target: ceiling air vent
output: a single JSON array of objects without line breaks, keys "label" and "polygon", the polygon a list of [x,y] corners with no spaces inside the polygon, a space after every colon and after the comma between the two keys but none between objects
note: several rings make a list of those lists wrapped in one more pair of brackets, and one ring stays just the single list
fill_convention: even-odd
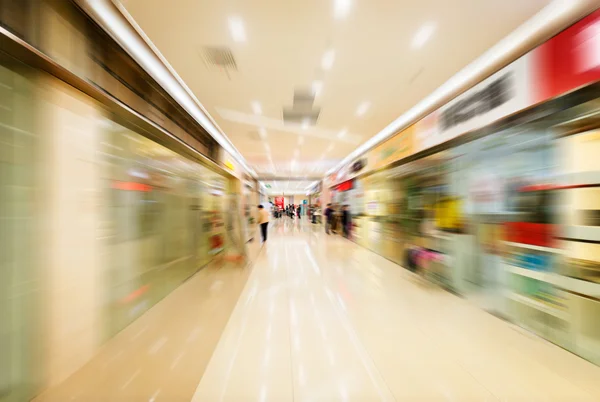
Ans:
[{"label": "ceiling air vent", "polygon": [[312,91],[307,91],[297,90],[294,92],[293,105],[294,109],[306,109],[310,110],[314,103],[315,97]]},{"label": "ceiling air vent", "polygon": [[283,118],[284,124],[290,124],[301,125],[308,122],[308,125],[312,126],[316,125],[318,119],[320,114],[320,109],[313,109],[309,112],[303,110],[299,111],[294,108],[283,108]]},{"label": "ceiling air vent", "polygon": [[291,124],[300,125],[307,124],[310,126],[316,125],[321,109],[314,107],[315,96],[313,92],[309,90],[301,90],[295,89],[293,96],[293,107],[283,107],[283,120],[285,124]]},{"label": "ceiling air vent", "polygon": [[224,47],[204,47],[201,52],[201,56],[208,68],[216,71],[225,72],[229,76],[229,72],[238,70],[236,62],[231,49]]}]

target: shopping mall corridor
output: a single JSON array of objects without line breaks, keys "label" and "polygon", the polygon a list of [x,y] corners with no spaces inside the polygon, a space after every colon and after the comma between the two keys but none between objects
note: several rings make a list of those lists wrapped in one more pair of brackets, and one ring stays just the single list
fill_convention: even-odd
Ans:
[{"label": "shopping mall corridor", "polygon": [[600,401],[600,368],[483,311],[463,299],[424,282],[402,268],[339,236],[328,236],[317,226],[284,218],[271,223],[270,238],[263,247],[255,243],[249,247],[256,257],[251,267],[215,266],[201,271],[109,343],[98,357],[66,382],[37,399],[48,401],[276,401]]}]

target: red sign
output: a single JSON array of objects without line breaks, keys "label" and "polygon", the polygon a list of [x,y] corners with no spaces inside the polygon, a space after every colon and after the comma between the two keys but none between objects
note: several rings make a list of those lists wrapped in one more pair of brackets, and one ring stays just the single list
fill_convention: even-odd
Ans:
[{"label": "red sign", "polygon": [[275,197],[275,205],[280,208],[283,209],[284,207],[284,197]]},{"label": "red sign", "polygon": [[535,86],[534,91],[535,103],[561,95],[569,91],[600,80],[600,9],[579,21],[540,46],[532,52],[533,62],[533,73]]},{"label": "red sign", "polygon": [[351,190],[353,187],[353,180],[349,180],[347,181],[346,181],[337,185],[335,189],[340,192],[347,191]]}]

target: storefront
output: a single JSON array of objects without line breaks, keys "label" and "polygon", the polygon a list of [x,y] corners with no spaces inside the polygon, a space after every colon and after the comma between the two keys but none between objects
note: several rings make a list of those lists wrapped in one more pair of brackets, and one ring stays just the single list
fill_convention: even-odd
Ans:
[{"label": "storefront", "polygon": [[[600,364],[600,232],[596,230],[600,223],[600,158],[600,98],[600,59],[593,57],[600,35],[595,27],[600,23],[600,12],[595,12],[453,100],[369,153],[369,169],[353,179],[353,183],[362,182],[364,190],[364,215],[356,215],[354,238],[356,242],[409,269],[426,268],[423,272],[451,290],[465,296],[479,306],[530,330],[595,363]],[[348,195],[335,195],[346,203]],[[333,189],[345,182],[332,181]],[[432,155],[432,147],[442,150]],[[414,161],[404,162],[409,155]]]}]

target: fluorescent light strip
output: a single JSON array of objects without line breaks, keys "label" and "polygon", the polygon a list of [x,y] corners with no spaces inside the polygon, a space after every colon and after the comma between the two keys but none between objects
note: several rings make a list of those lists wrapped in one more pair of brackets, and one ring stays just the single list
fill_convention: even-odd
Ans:
[{"label": "fluorescent light strip", "polygon": [[420,118],[435,110],[443,100],[448,99],[462,90],[466,84],[481,76],[504,60],[517,52],[530,41],[542,32],[549,25],[567,17],[569,13],[575,11],[576,7],[588,10],[588,0],[555,0],[534,16],[483,54],[473,62],[456,74],[417,104],[359,147],[326,173],[327,176],[337,171],[353,160],[392,136],[399,131],[414,123]]},{"label": "fluorescent light strip", "polygon": [[246,170],[256,178],[256,172],[249,167],[245,159],[220,129],[208,114],[203,106],[156,47],[145,34],[124,7],[118,2],[114,4],[109,0],[77,0],[78,4],[116,41],[122,46],[124,50],[170,94],[178,104],[184,108],[219,144],[226,151]]}]

